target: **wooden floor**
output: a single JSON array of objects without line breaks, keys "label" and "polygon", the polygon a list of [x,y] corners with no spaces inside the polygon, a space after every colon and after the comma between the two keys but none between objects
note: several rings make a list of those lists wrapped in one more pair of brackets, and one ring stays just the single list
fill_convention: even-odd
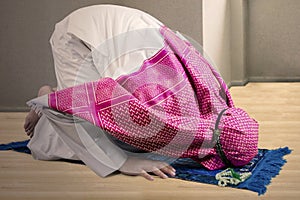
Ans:
[{"label": "wooden floor", "polygon": [[[244,87],[234,87],[230,89],[234,100],[237,107],[241,107],[248,111],[251,115],[259,121],[260,127],[259,147],[264,148],[274,148],[288,146],[293,149],[293,153],[285,157],[288,162],[283,168],[279,176],[273,179],[271,184],[268,188],[267,192],[264,196],[258,197],[256,193],[244,190],[229,188],[223,188],[216,186],[173,179],[164,180],[156,178],[154,182],[147,181],[140,177],[130,177],[122,175],[116,175],[106,178],[100,178],[85,166],[81,165],[62,162],[40,161],[33,160],[30,155],[10,151],[4,152],[0,152],[0,200],[23,199],[49,199],[53,200],[64,199],[157,199],[188,199],[186,200],[195,199],[199,200],[208,199],[276,199],[299,199],[300,193],[300,83],[251,83]],[[25,113],[0,113],[0,143],[3,143],[27,139],[22,129]]]}]

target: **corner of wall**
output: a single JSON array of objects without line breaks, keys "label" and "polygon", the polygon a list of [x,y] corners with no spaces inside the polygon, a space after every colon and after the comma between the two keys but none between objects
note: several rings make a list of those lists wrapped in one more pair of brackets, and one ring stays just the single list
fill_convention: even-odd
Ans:
[{"label": "corner of wall", "polygon": [[248,81],[247,77],[246,46],[246,38],[247,16],[247,0],[235,0],[231,2],[231,35],[230,39],[231,47],[231,85],[245,85]]},{"label": "corner of wall", "polygon": [[226,83],[230,83],[231,79],[231,56],[230,58],[231,52],[231,28],[230,22],[231,24],[230,7],[230,0],[203,0],[203,6],[202,4],[203,12],[203,48],[206,53],[211,59],[215,65],[219,70],[222,76]]}]

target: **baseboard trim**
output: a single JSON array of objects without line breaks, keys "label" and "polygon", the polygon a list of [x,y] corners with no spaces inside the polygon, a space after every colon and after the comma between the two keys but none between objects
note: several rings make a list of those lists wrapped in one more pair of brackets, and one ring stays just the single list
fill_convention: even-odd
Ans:
[{"label": "baseboard trim", "polygon": [[300,77],[258,77],[252,76],[254,77],[248,77],[249,82],[300,82]]},{"label": "baseboard trim", "polygon": [[246,79],[242,80],[237,80],[231,81],[229,85],[231,86],[229,87],[234,86],[243,86],[247,85],[247,84],[249,81],[249,79]]},{"label": "baseboard trim", "polygon": [[300,77],[248,77],[247,79],[243,80],[237,80],[231,81],[228,85],[229,88],[233,86],[243,86],[247,85],[250,82],[300,82]]}]

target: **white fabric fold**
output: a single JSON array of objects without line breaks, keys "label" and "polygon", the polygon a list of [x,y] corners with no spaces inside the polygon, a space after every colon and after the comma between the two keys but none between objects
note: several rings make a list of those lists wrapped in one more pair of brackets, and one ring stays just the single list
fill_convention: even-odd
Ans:
[{"label": "white fabric fold", "polygon": [[27,146],[32,150],[33,158],[45,160],[54,160],[62,158],[66,159],[79,160],[83,161],[84,163],[98,175],[104,177],[117,170],[123,165],[128,156],[107,137],[104,131],[88,122],[78,119],[68,115],[65,115],[49,109],[43,109],[42,123],[38,127],[37,125],[35,132],[42,131],[47,127],[47,131],[43,132],[47,135],[35,134]]}]

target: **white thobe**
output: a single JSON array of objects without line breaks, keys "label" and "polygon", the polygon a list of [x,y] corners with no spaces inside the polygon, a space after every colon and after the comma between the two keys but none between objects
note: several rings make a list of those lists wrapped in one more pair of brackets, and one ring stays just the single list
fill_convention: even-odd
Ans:
[{"label": "white thobe", "polygon": [[[80,9],[74,12],[69,15],[55,26],[55,30],[50,40],[54,59],[55,70],[58,90],[70,87],[86,82],[96,80],[102,77],[109,77],[116,78],[122,74],[127,74],[139,69],[144,60],[150,57],[163,47],[164,43],[160,35],[158,30],[162,23],[148,14],[138,10],[119,6],[109,5],[97,5]],[[28,145],[34,158],[44,160],[68,159],[81,160],[90,168],[99,175],[103,177],[119,169],[127,159],[126,153],[113,143],[102,130],[86,122],[76,119],[74,124],[74,119],[65,116],[54,111],[44,109],[43,114],[36,126],[34,131],[34,135],[31,139]]]}]

